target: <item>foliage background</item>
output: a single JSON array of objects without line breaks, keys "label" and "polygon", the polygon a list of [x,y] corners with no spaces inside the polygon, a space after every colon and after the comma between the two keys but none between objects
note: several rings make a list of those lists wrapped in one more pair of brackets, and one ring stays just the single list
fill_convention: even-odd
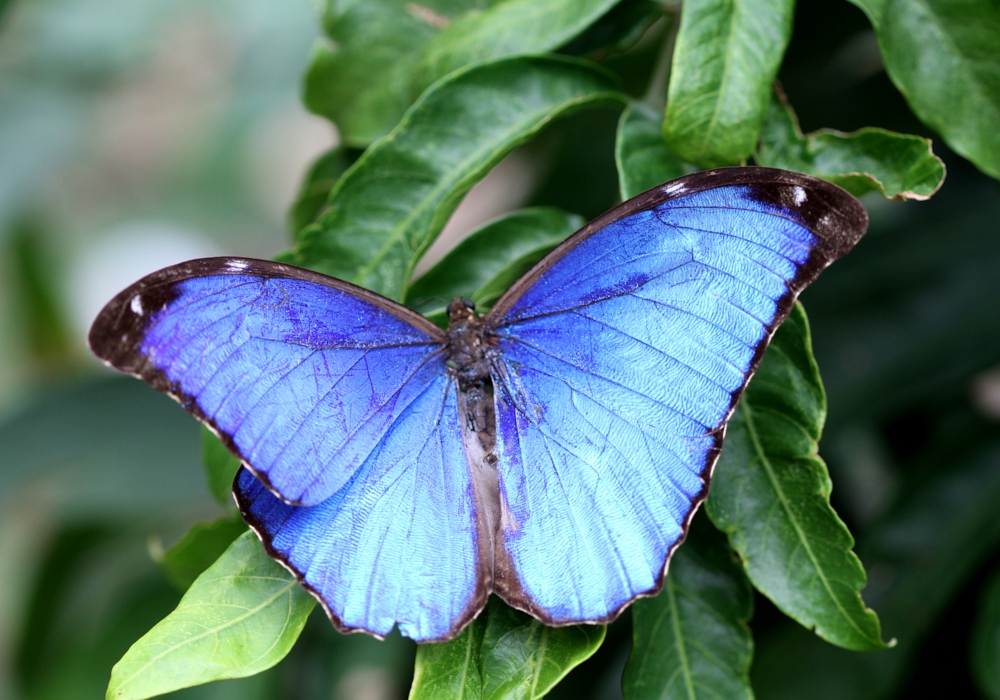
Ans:
[{"label": "foliage background", "polygon": [[[104,300],[146,272],[181,259],[215,252],[269,258],[288,246],[286,212],[309,163],[336,142],[328,122],[306,114],[298,102],[301,82],[319,26],[308,4],[260,0],[227,1],[21,0],[4,5],[0,19],[0,266],[0,698],[100,698],[113,665],[136,639],[177,605],[184,580],[170,579],[150,555],[177,540],[192,522],[222,515],[205,485],[198,429],[171,402],[133,381],[105,374],[85,355],[85,326]],[[898,645],[890,651],[858,653],[835,649],[788,620],[762,595],[753,593],[754,689],[759,698],[892,698],[939,692],[965,697],[1000,697],[1000,532],[995,515],[1000,504],[1000,198],[996,182],[955,153],[915,115],[886,75],[870,19],[856,6],[837,0],[801,3],[779,77],[806,133],[825,127],[848,131],[869,126],[931,137],[949,172],[944,188],[927,202],[890,202],[873,193],[863,197],[873,222],[864,242],[803,295],[830,404],[821,450],[833,476],[833,505],[854,533],[870,580],[864,596]],[[589,219],[616,203],[615,133],[621,106],[585,110],[552,124],[501,164],[455,215],[446,240],[497,214],[527,204],[554,205]],[[184,698],[404,698],[413,672],[415,647],[395,635],[382,644],[361,635],[338,636],[320,615],[312,615],[290,656],[262,675],[177,692]],[[601,648],[554,689],[552,697],[621,698],[620,681],[631,643],[631,621],[628,615],[610,627]],[[596,55],[636,95],[644,91],[666,29],[661,23],[626,53]],[[909,14],[860,2],[885,25]],[[999,74],[1000,56],[983,59]]]}]

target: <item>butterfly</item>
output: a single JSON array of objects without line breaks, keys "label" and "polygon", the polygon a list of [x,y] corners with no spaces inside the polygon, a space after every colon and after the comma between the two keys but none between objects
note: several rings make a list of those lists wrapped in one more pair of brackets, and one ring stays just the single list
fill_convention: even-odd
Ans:
[{"label": "butterfly", "polygon": [[868,224],[865,210],[855,198],[830,183],[792,172],[761,168],[726,168],[687,175],[628,200],[573,234],[521,277],[484,316],[462,299],[451,302],[447,331],[400,304],[349,283],[285,264],[241,258],[197,259],[152,273],[119,294],[99,313],[88,339],[101,360],[166,392],[215,433],[243,463],[232,488],[242,515],[267,548],[318,599],[337,628],[383,636],[397,625],[402,634],[420,642],[451,640],[482,610],[491,593],[549,625],[610,622],[638,597],[654,595],[663,585],[668,563],[706,492],[730,416],[771,338],[801,291],[861,238]]}]

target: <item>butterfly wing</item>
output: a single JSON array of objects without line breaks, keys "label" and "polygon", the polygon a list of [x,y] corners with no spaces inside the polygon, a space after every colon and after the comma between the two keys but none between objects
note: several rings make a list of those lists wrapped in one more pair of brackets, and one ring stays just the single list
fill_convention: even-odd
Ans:
[{"label": "butterfly wing", "polygon": [[385,635],[397,621],[403,633],[421,641],[450,638],[483,607],[490,588],[491,542],[465,453],[455,387],[445,368],[444,334],[430,322],[388,300],[346,283],[293,267],[265,261],[221,258],[193,261],[159,271],[122,292],[103,309],[90,332],[90,343],[96,354],[112,366],[138,376],[177,399],[189,412],[212,428],[253,473],[243,468],[233,487],[242,512],[273,556],[284,563],[319,598],[337,627]]},{"label": "butterfly wing", "polygon": [[500,344],[493,370],[502,526],[496,552],[495,587],[508,603],[553,624],[612,620],[634,597],[655,593],[662,585],[670,555],[683,538],[694,511],[706,495],[708,480],[720,449],[726,423],[776,327],[785,319],[798,293],[827,265],[850,249],[866,229],[867,217],[859,202],[838,188],[813,178],[771,169],[741,168],[700,173],[673,181],[621,205],[573,236],[544,259],[504,296],[486,318]]},{"label": "butterfly wing", "polygon": [[156,272],[120,293],[100,313],[89,334],[93,352],[113,367],[138,376],[174,398],[221,437],[228,447],[273,491],[290,503],[313,505],[323,501],[343,486],[407,406],[435,382],[444,370],[443,333],[427,320],[385,299],[347,283],[293,267],[267,261],[221,258],[192,261]]}]

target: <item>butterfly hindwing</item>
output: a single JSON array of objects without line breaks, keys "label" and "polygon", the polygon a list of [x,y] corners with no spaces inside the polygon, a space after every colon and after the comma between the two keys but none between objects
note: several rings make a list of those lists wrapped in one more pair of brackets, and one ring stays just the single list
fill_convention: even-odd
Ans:
[{"label": "butterfly hindwing", "polygon": [[97,355],[116,368],[135,374],[172,396],[219,435],[232,451],[285,501],[308,505],[322,502],[346,482],[404,409],[440,375],[442,369],[430,360],[443,354],[442,334],[433,324],[362,289],[303,270],[265,261],[222,258],[193,261],[159,271],[122,292],[102,310],[91,331],[91,345]]},{"label": "butterfly hindwing", "polygon": [[489,546],[480,551],[479,530],[483,517],[477,502],[463,446],[454,383],[443,373],[408,407],[346,486],[321,504],[311,507],[289,506],[272,495],[245,469],[237,477],[234,488],[243,517],[262,537],[270,553],[292,569],[302,583],[322,601],[330,617],[342,631],[361,629],[383,637],[398,623],[401,633],[419,642],[451,638],[482,609],[488,595],[490,575]]},{"label": "butterfly hindwing", "polygon": [[868,219],[859,203],[841,190],[813,178],[767,169],[737,169],[695,174],[664,185],[620,206],[566,241],[512,288],[486,318],[499,342],[493,377],[502,529],[497,542],[496,589],[509,603],[553,624],[612,620],[632,599],[659,590],[670,554],[683,539],[690,517],[704,497],[728,419],[773,332],[787,314],[798,292],[862,236]]}]

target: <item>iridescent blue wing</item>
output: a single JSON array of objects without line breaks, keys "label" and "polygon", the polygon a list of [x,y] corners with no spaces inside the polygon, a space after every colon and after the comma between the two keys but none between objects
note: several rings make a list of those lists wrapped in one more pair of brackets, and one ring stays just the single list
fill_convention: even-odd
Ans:
[{"label": "iridescent blue wing", "polygon": [[498,339],[498,357],[493,366],[502,529],[496,545],[495,589],[508,603],[553,624],[612,620],[634,597],[656,593],[662,585],[670,555],[682,541],[693,512],[704,498],[728,419],[776,327],[785,319],[798,293],[828,264],[848,251],[863,234],[868,220],[862,205],[837,187],[813,178],[771,169],[741,168],[698,173],[661,186],[621,205],[571,237],[522,278],[491,311],[486,322]]},{"label": "iridescent blue wing", "polygon": [[484,507],[475,490],[458,417],[457,390],[447,372],[443,333],[430,322],[390,301],[343,282],[289,266],[258,260],[213,259],[192,261],[154,273],[118,295],[102,310],[90,333],[93,351],[110,365],[136,375],[178,400],[193,415],[211,427],[260,480],[244,468],[233,485],[241,510],[273,556],[286,564],[321,601],[337,627],[385,635],[397,621],[402,632],[420,641],[453,637],[484,605],[490,589],[492,545]]},{"label": "iridescent blue wing", "polygon": [[297,268],[267,261],[220,258],[192,261],[158,271],[118,294],[101,312],[91,328],[90,343],[95,354],[111,366],[137,376],[170,395],[220,436],[232,452],[280,497],[293,504],[319,504],[343,486],[407,406],[420,395],[444,372],[443,332],[422,317],[358,287]]},{"label": "iridescent blue wing", "polygon": [[244,519],[260,534],[272,556],[284,562],[323,603],[330,618],[341,632],[361,629],[384,637],[397,622],[402,634],[420,642],[451,639],[482,609],[488,595],[492,560],[484,509],[476,497],[462,442],[457,407],[457,393],[451,379],[443,376],[412,402],[347,485],[322,504],[307,508],[290,506],[277,499],[244,469],[237,477],[234,490]]}]

